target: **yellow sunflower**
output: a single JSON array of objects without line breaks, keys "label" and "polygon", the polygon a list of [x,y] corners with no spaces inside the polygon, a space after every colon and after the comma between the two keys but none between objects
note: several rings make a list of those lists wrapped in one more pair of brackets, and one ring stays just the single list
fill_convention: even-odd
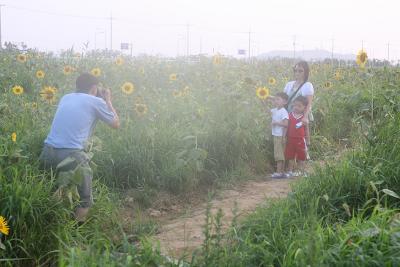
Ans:
[{"label": "yellow sunflower", "polygon": [[213,59],[213,63],[214,65],[218,65],[221,64],[222,60],[221,55],[219,54],[215,54],[217,55],[214,55]]},{"label": "yellow sunflower", "polygon": [[15,143],[17,140],[17,136],[16,132],[13,132],[11,135],[11,140]]},{"label": "yellow sunflower", "polygon": [[94,68],[91,70],[91,74],[97,77],[99,77],[101,74],[101,69],[99,68]]},{"label": "yellow sunflower", "polygon": [[6,219],[4,217],[0,216],[0,233],[4,233],[2,234],[7,235],[9,234],[9,229]]},{"label": "yellow sunflower", "polygon": [[189,86],[185,86],[183,90],[182,91],[182,95],[185,96],[189,94],[190,92],[190,87]]},{"label": "yellow sunflower", "polygon": [[132,85],[134,84],[130,82],[125,82],[121,87],[121,91],[122,89],[123,93],[128,94],[128,95],[133,93],[135,89],[134,85]]},{"label": "yellow sunflower", "polygon": [[46,86],[41,90],[40,94],[43,100],[48,101],[46,102],[50,103],[54,102],[56,98],[56,94],[57,90],[55,87],[50,86]]},{"label": "yellow sunflower", "polygon": [[45,76],[45,72],[41,70],[38,70],[36,73],[36,77],[39,79],[43,79]]},{"label": "yellow sunflower", "polygon": [[275,85],[276,83],[276,79],[272,77],[271,76],[268,80],[269,85]]},{"label": "yellow sunflower", "polygon": [[142,116],[146,114],[148,110],[148,109],[147,105],[143,104],[136,104],[135,107],[135,112],[140,116]]},{"label": "yellow sunflower", "polygon": [[20,95],[24,92],[24,88],[22,86],[16,85],[18,86],[14,86],[12,89],[13,93],[16,95]]},{"label": "yellow sunflower", "polygon": [[260,87],[256,89],[256,93],[257,97],[263,100],[269,97],[269,89],[266,87]]},{"label": "yellow sunflower", "polygon": [[357,54],[356,61],[357,65],[358,65],[362,68],[364,68],[366,64],[368,57],[368,56],[365,50],[364,49],[360,49],[362,50],[359,50]]},{"label": "yellow sunflower", "polygon": [[35,102],[34,101],[31,105],[31,106],[33,109],[37,109],[38,108],[38,104]]},{"label": "yellow sunflower", "polygon": [[27,60],[27,56],[24,54],[20,54],[18,55],[17,56],[17,61],[22,62],[20,63],[25,63]]},{"label": "yellow sunflower", "polygon": [[175,91],[174,89],[172,93],[175,98],[181,97],[182,96],[182,92],[180,90],[176,90],[175,88]]},{"label": "yellow sunflower", "polygon": [[121,57],[117,57],[116,61],[115,59],[115,64],[119,66],[123,65],[124,63],[124,59]]},{"label": "yellow sunflower", "polygon": [[333,85],[332,84],[330,81],[326,81],[328,82],[325,82],[324,87],[328,89],[332,88]]},{"label": "yellow sunflower", "polygon": [[169,75],[169,80],[172,81],[176,81],[177,79],[177,74],[173,73]]},{"label": "yellow sunflower", "polygon": [[340,71],[336,71],[334,76],[336,80],[340,80],[342,77],[341,72]]},{"label": "yellow sunflower", "polygon": [[73,71],[73,67],[69,65],[65,65],[67,66],[64,66],[63,71],[64,74],[66,75],[70,75]]}]

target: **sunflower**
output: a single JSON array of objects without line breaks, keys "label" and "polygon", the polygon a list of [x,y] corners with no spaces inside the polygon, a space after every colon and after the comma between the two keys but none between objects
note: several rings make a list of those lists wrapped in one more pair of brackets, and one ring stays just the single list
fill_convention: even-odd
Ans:
[{"label": "sunflower", "polygon": [[121,87],[121,91],[122,89],[123,93],[128,94],[128,95],[133,93],[135,89],[134,85],[130,82],[125,82]]},{"label": "sunflower", "polygon": [[25,63],[27,60],[27,56],[24,54],[20,54],[18,55],[17,56],[17,61],[22,62],[20,63]]},{"label": "sunflower", "polygon": [[7,222],[4,217],[0,216],[0,233],[4,233],[2,234],[7,235],[9,234],[9,228],[7,224]]},{"label": "sunflower", "polygon": [[268,80],[269,85],[275,85],[276,83],[276,79],[272,77],[271,76]]},{"label": "sunflower", "polygon": [[189,86],[185,86],[182,91],[182,95],[185,96],[189,94],[190,92],[190,87]]},{"label": "sunflower", "polygon": [[213,63],[214,65],[218,65],[221,64],[222,60],[221,55],[219,54],[215,54],[217,55],[214,55],[213,59]]},{"label": "sunflower", "polygon": [[55,93],[56,95],[57,89],[54,87],[50,86],[46,86],[41,90],[40,94],[43,100],[44,100],[50,103],[54,102],[56,98]]},{"label": "sunflower", "polygon": [[119,66],[123,65],[124,63],[124,59],[121,57],[117,57],[116,61],[115,59],[115,64]]},{"label": "sunflower", "polygon": [[39,79],[43,79],[45,75],[45,72],[41,70],[38,70],[36,73],[36,77]]},{"label": "sunflower", "polygon": [[94,68],[91,70],[91,74],[97,77],[99,77],[101,74],[101,69],[99,68]]},{"label": "sunflower", "polygon": [[340,80],[342,77],[341,72],[340,71],[336,71],[334,76],[336,80]]},{"label": "sunflower", "polygon": [[332,84],[330,81],[326,81],[328,82],[325,82],[324,87],[328,89],[332,88],[333,85]]},{"label": "sunflower", "polygon": [[11,140],[15,143],[17,140],[17,136],[16,132],[13,132],[11,135]]},{"label": "sunflower", "polygon": [[146,114],[148,110],[147,105],[143,104],[136,104],[135,107],[135,112],[140,116],[142,116]]},{"label": "sunflower", "polygon": [[177,79],[177,74],[173,73],[169,75],[169,80],[172,81],[176,81]]},{"label": "sunflower", "polygon": [[24,88],[22,86],[16,85],[18,86],[14,86],[12,89],[13,93],[16,95],[20,95],[24,92]]},{"label": "sunflower", "polygon": [[31,105],[32,109],[37,109],[38,108],[38,104],[35,102],[34,101]]},{"label": "sunflower", "polygon": [[359,50],[357,54],[356,61],[357,65],[358,65],[362,68],[364,68],[368,58],[368,56],[365,50],[361,49],[362,50]]},{"label": "sunflower", "polygon": [[69,65],[65,65],[67,66],[64,66],[63,71],[64,74],[66,75],[70,75],[73,71],[73,67]]},{"label": "sunflower", "polygon": [[144,101],[143,97],[139,95],[139,96],[136,97],[134,101],[135,103],[136,104],[142,104]]},{"label": "sunflower", "polygon": [[182,92],[178,90],[175,89],[175,91],[174,89],[172,93],[175,98],[181,97],[182,96]]},{"label": "sunflower", "polygon": [[256,93],[257,97],[263,100],[269,97],[269,89],[266,87],[260,87],[256,89]]}]

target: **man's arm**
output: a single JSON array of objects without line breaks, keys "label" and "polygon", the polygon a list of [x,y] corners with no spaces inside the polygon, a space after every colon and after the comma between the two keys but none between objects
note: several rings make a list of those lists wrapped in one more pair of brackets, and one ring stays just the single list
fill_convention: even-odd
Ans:
[{"label": "man's arm", "polygon": [[118,114],[114,108],[112,104],[111,97],[111,93],[110,89],[106,89],[105,91],[104,89],[104,99],[108,108],[111,110],[114,115],[114,121],[110,124],[109,124],[112,128],[116,129],[120,127],[120,122]]}]

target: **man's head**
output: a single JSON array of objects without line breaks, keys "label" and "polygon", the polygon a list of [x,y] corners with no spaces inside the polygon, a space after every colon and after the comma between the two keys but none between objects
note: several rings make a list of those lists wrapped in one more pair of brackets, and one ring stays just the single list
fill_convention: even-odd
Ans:
[{"label": "man's head", "polygon": [[97,87],[99,83],[99,80],[93,75],[89,73],[83,73],[77,78],[76,83],[76,92],[89,94],[93,95],[97,95]]},{"label": "man's head", "polygon": [[308,99],[306,97],[302,96],[297,96],[293,102],[293,111],[298,114],[303,114],[308,104]]},{"label": "man's head", "polygon": [[274,106],[277,108],[281,108],[285,106],[286,105],[288,100],[288,96],[287,94],[283,92],[280,92],[276,94],[273,99]]}]

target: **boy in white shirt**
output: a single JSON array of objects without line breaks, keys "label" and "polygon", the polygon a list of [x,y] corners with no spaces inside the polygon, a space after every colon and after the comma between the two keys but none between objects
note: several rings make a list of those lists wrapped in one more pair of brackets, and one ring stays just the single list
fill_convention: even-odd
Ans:
[{"label": "boy in white shirt", "polygon": [[289,116],[285,106],[288,100],[288,94],[281,92],[277,93],[273,99],[273,103],[275,108],[271,109],[272,119],[272,133],[274,145],[274,158],[276,162],[276,172],[271,175],[272,178],[287,178],[284,171],[285,165],[285,158],[284,154],[286,141],[286,134],[288,123]]}]

